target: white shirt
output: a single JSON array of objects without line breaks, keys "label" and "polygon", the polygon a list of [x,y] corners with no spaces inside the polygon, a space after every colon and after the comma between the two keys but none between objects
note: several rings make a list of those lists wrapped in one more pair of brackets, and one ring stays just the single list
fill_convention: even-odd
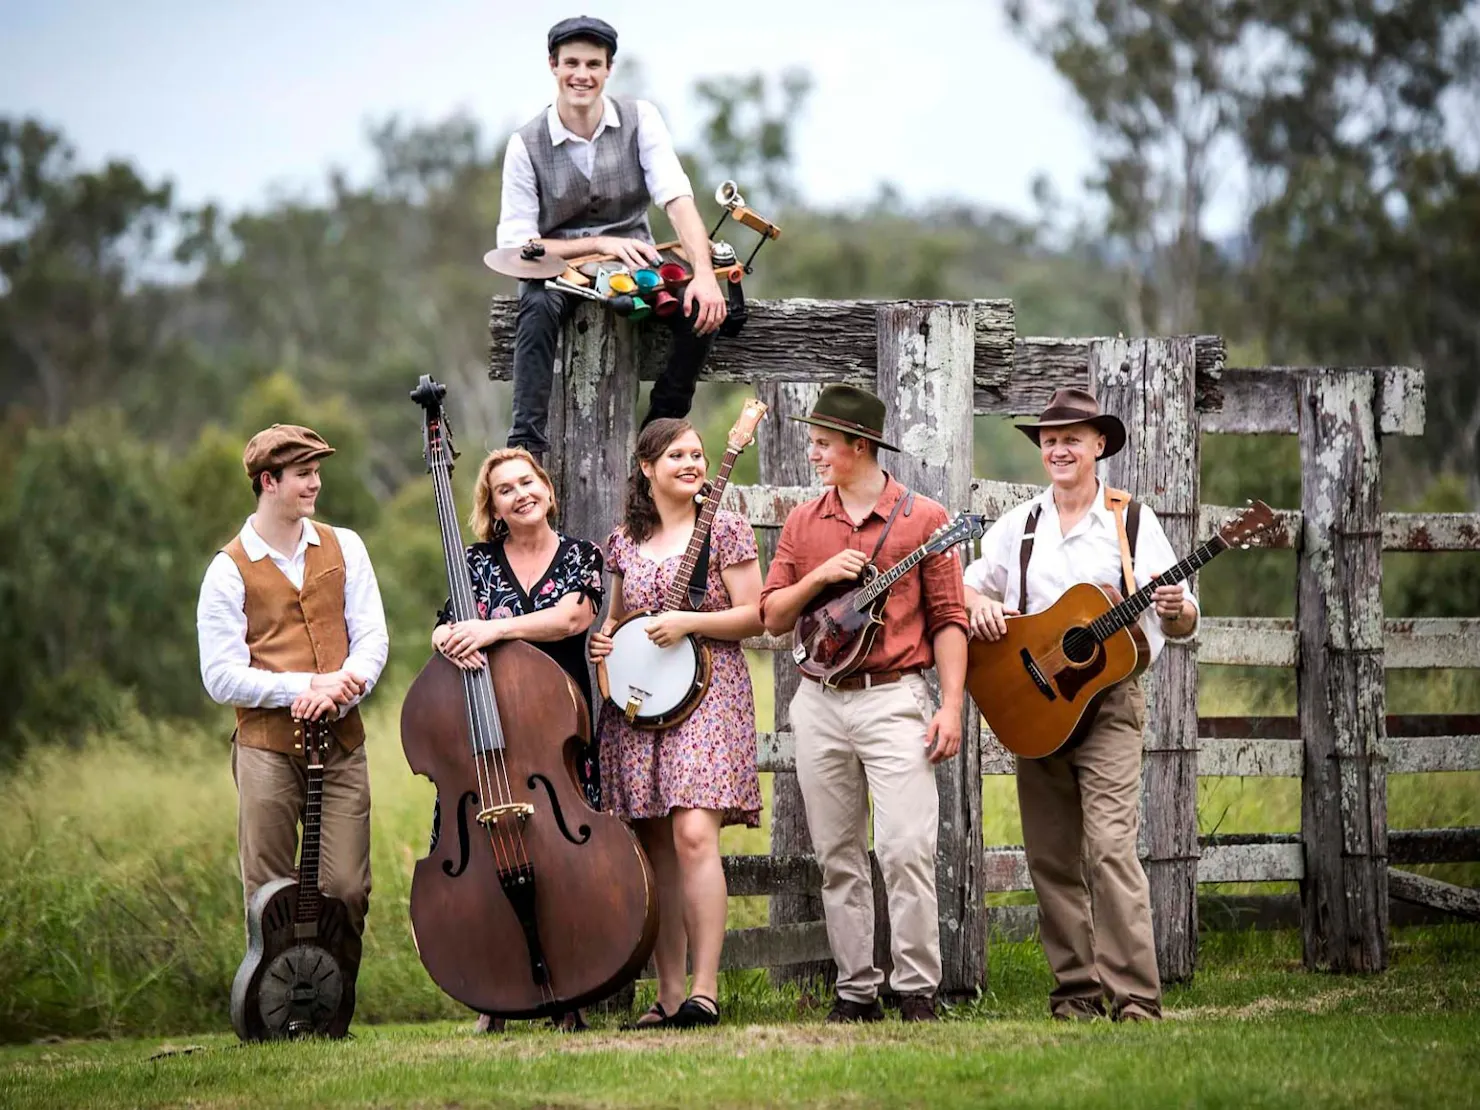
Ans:
[{"label": "white shirt", "polygon": [[[509,139],[502,170],[502,202],[496,240],[499,248],[517,247],[540,236],[538,192],[534,168],[522,136],[516,131]],[[678,158],[669,132],[657,108],[648,101],[637,100],[638,153],[647,189],[655,206],[665,208],[674,198],[693,195],[691,184]],[[595,144],[606,128],[623,126],[615,103],[603,95],[603,116],[589,141],[565,128],[554,105],[547,108],[546,121],[553,146],[568,144],[573,163],[589,179],[594,166]]]},{"label": "white shirt", "polygon": [[[198,636],[202,678],[208,694],[216,703],[241,707],[279,708],[288,706],[309,686],[313,673],[272,672],[252,667],[246,638],[245,585],[235,562],[224,552],[219,552],[208,567],[202,583],[197,612]],[[366,695],[378,680],[388,655],[388,633],[378,585],[363,540],[353,531],[335,527],[345,563],[345,615],[350,651],[342,667],[366,679]],[[322,542],[311,521],[303,520],[303,535],[292,555],[284,555],[268,545],[255,530],[250,516],[239,533],[246,555],[253,563],[268,557],[296,589],[302,589],[307,547]],[[340,709],[341,717],[365,695]]]},{"label": "white shirt", "polygon": [[[1051,487],[999,518],[982,539],[982,555],[965,569],[965,585],[1003,600],[1004,607],[1026,613],[1039,612],[1051,606],[1071,585],[1086,582],[1119,586],[1122,568],[1115,514],[1105,506],[1103,483],[1098,484],[1092,507],[1067,535],[1063,534]],[[1133,562],[1137,590],[1179,561],[1152,509],[1143,503]],[[1027,518],[1034,505],[1041,505],[1027,576],[1027,605],[1020,604],[1020,551]],[[1154,661],[1167,639],[1154,610],[1149,608],[1138,618]],[[1184,595],[1200,613],[1197,600],[1189,589]]]}]

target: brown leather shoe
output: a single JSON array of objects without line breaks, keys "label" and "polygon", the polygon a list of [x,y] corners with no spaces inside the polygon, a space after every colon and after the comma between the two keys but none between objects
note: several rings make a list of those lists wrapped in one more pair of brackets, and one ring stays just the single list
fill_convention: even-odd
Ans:
[{"label": "brown leather shoe", "polygon": [[831,1009],[825,1019],[825,1023],[835,1024],[840,1023],[868,1023],[882,1021],[884,1016],[882,1006],[877,998],[866,1003],[854,1001],[837,996]]},{"label": "brown leather shoe", "polygon": [[934,1022],[939,1020],[936,1008],[936,996],[932,993],[900,995],[900,1019],[905,1022]]},{"label": "brown leather shoe", "polygon": [[1056,1004],[1051,1014],[1053,1020],[1065,1022],[1090,1022],[1106,1018],[1107,1016],[1102,1000],[1085,998],[1067,1000]]},{"label": "brown leather shoe", "polygon": [[1160,1012],[1154,1013],[1138,1008],[1126,1008],[1114,1014],[1112,1019],[1118,1022],[1158,1022],[1162,1019]]}]

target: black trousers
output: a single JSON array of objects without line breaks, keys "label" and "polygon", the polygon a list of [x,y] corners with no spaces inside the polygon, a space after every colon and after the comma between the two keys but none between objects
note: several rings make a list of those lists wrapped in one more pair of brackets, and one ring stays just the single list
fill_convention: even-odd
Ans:
[{"label": "black trousers", "polygon": [[[547,434],[556,345],[560,326],[572,312],[578,297],[546,288],[542,282],[520,282],[513,371],[513,419],[506,445],[521,446],[541,455],[549,449]],[[699,336],[694,333],[693,320],[679,312],[663,319],[671,329],[674,341],[667,365],[653,386],[642,426],[658,418],[687,416],[691,406],[697,377],[712,346],[714,335]]]}]

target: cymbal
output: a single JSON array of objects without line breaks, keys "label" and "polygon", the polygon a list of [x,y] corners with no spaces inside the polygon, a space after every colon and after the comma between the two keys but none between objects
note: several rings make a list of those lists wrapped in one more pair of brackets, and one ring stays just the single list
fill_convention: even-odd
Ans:
[{"label": "cymbal", "polygon": [[557,277],[565,272],[568,264],[565,259],[542,251],[533,257],[525,257],[531,251],[528,247],[491,249],[483,257],[484,264],[495,272],[511,277],[528,280],[541,280]]}]

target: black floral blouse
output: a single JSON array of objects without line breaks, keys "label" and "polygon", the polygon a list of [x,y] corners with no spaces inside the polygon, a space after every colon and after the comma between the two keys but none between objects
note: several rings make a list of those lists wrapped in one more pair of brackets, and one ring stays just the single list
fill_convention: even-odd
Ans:
[{"label": "black floral blouse", "polygon": [[[559,534],[560,546],[545,573],[526,594],[507,560],[502,541],[476,543],[467,549],[466,557],[479,619],[499,619],[521,616],[556,606],[564,596],[575,592],[587,599],[595,610],[599,610],[603,600],[603,557],[599,545]],[[528,642],[548,655],[566,671],[582,691],[595,722],[585,632],[554,642]],[[594,741],[583,751],[577,751],[577,774],[587,799],[592,808],[600,810],[601,796],[596,745]],[[439,625],[450,621],[450,600],[438,614]]]}]

